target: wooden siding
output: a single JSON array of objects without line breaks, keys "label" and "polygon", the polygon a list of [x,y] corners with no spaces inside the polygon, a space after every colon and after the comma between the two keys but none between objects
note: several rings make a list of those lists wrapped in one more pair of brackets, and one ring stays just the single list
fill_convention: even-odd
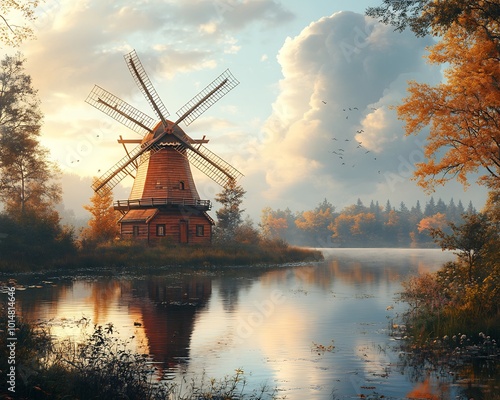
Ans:
[{"label": "wooden siding", "polygon": [[189,161],[181,154],[167,145],[165,148],[153,154],[150,159],[139,166],[137,173],[129,199],[160,198],[173,198],[200,199],[192,176]]},{"label": "wooden siding", "polygon": [[[187,225],[187,242],[190,244],[208,244],[211,242],[212,228],[212,220],[204,213],[171,211],[161,210],[148,224],[142,223],[125,222],[121,224],[121,233],[122,239],[148,240],[152,243],[159,240],[169,241],[176,243],[180,243],[180,227],[181,221],[186,221]],[[165,225],[165,236],[157,236],[157,225]],[[203,226],[203,236],[197,236],[197,226]],[[138,226],[139,232],[138,236],[133,236],[133,226]]]},{"label": "wooden siding", "polygon": [[133,185],[132,190],[130,194],[129,199],[138,199],[142,198],[142,194],[144,187],[149,167],[150,158],[148,160],[139,165],[139,167],[137,170]]}]

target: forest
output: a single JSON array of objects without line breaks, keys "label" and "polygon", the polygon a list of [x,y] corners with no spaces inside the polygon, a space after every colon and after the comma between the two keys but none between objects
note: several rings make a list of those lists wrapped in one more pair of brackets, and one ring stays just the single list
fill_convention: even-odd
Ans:
[{"label": "forest", "polygon": [[463,223],[463,216],[475,214],[478,212],[470,201],[466,209],[460,199],[456,204],[453,198],[446,204],[440,197],[437,201],[432,197],[423,207],[419,201],[409,207],[402,201],[398,207],[394,207],[388,199],[383,207],[376,201],[372,201],[366,207],[359,198],[356,204],[348,206],[337,212],[335,207],[326,199],[318,205],[315,209],[302,212],[294,213],[288,209],[282,210],[274,210],[266,207],[262,212],[260,225],[263,236],[280,238],[292,244],[315,247],[402,247],[406,248],[429,247],[437,246],[430,234],[432,229],[440,229],[449,232],[449,223],[459,224]]}]

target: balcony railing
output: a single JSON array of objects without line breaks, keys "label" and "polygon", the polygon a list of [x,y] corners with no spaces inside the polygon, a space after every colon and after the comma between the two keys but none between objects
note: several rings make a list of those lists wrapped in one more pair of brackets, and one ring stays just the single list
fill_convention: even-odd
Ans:
[{"label": "balcony railing", "polygon": [[114,202],[114,209],[119,211],[133,209],[173,206],[176,207],[193,207],[199,210],[204,211],[210,210],[212,206],[210,200],[203,200],[191,198],[144,198],[140,199],[118,200]]}]

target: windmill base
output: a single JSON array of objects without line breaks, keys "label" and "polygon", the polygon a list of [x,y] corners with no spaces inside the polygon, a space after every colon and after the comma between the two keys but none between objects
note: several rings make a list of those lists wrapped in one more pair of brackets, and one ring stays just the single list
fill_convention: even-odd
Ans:
[{"label": "windmill base", "polygon": [[212,229],[214,222],[212,218],[205,212],[189,207],[180,207],[173,209],[152,208],[138,209],[132,209],[126,212],[119,221],[121,238],[125,240],[131,240],[144,241],[153,244],[162,242],[176,244],[210,244],[212,239]]}]

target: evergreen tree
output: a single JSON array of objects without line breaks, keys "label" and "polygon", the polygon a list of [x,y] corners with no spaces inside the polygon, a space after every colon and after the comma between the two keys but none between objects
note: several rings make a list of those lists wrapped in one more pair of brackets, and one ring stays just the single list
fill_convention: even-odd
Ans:
[{"label": "evergreen tree", "polygon": [[454,200],[455,199],[451,198],[449,203],[447,207],[447,211],[446,215],[448,220],[452,222],[458,222],[460,216],[457,213],[457,207],[454,202]]},{"label": "evergreen tree", "polygon": [[215,200],[223,206],[220,209],[216,211],[217,221],[215,232],[215,239],[223,241],[234,241],[237,229],[242,224],[242,214],[244,210],[240,208],[244,198],[246,191],[233,180],[231,180],[224,188],[222,192],[216,195]]},{"label": "evergreen tree", "polygon": [[474,207],[471,200],[470,202],[469,200],[468,208],[467,206],[466,214],[471,215],[476,214],[477,212],[477,211]]},{"label": "evergreen tree", "polygon": [[403,201],[400,203],[400,207],[399,211],[404,215],[408,215],[410,211],[409,210]]},{"label": "evergreen tree", "polygon": [[434,216],[432,215],[436,214],[436,206],[435,201],[433,197],[432,196],[427,204],[426,204],[424,212],[424,215],[427,217]]},{"label": "evergreen tree", "polygon": [[465,209],[461,200],[459,200],[457,206],[457,212],[459,216],[460,214],[460,216],[465,213]]},{"label": "evergreen tree", "polygon": [[392,210],[393,209],[391,205],[390,200],[387,200],[384,212],[386,213],[390,213]]},{"label": "evergreen tree", "polygon": [[436,213],[440,213],[445,214],[447,213],[447,207],[443,200],[440,197],[437,202],[435,207]]}]

